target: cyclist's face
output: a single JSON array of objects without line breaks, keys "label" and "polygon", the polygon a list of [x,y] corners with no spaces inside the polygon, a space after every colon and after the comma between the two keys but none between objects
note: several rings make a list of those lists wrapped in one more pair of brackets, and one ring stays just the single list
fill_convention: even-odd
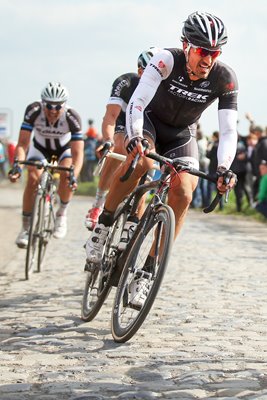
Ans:
[{"label": "cyclist's face", "polygon": [[54,103],[50,102],[52,103],[43,103],[44,109],[45,114],[48,120],[52,122],[55,121],[57,121],[61,115],[64,111],[64,103],[60,104],[58,103]]},{"label": "cyclist's face", "polygon": [[213,57],[210,53],[204,56],[199,53],[196,48],[190,46],[189,50],[188,51],[188,62],[187,64],[189,68],[193,73],[190,77],[192,80],[201,79],[206,79],[215,63],[217,58],[219,55],[219,53],[214,55]]}]

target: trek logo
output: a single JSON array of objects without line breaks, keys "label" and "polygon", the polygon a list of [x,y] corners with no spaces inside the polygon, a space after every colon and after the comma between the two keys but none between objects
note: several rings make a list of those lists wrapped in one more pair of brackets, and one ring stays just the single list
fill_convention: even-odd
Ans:
[{"label": "trek logo", "polygon": [[203,95],[198,93],[194,93],[184,89],[182,89],[172,84],[170,84],[169,92],[174,95],[179,97],[184,98],[188,100],[193,102],[204,103],[206,102],[209,96],[207,95]]}]

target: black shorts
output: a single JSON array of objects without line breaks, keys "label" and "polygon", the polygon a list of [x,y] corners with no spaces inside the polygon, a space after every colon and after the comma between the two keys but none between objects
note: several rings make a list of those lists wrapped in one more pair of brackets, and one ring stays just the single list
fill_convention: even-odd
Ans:
[{"label": "black shorts", "polygon": [[116,121],[115,129],[114,134],[121,134],[125,135],[126,129],[125,113],[123,116],[121,112],[120,114]]},{"label": "black shorts", "polygon": [[171,126],[161,121],[155,116],[151,110],[146,109],[144,113],[144,119],[143,132],[144,136],[147,136],[152,139],[155,144],[156,151],[160,154],[172,159],[178,157],[189,161],[197,168],[199,168],[199,161],[198,148],[196,136],[196,123],[186,128],[179,128]]}]

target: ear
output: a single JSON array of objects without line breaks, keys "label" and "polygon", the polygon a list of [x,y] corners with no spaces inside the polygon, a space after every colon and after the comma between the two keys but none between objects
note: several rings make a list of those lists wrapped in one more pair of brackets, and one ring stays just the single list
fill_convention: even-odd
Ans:
[{"label": "ear", "polygon": [[183,50],[185,51],[186,50],[188,46],[188,42],[184,41],[183,44]]}]

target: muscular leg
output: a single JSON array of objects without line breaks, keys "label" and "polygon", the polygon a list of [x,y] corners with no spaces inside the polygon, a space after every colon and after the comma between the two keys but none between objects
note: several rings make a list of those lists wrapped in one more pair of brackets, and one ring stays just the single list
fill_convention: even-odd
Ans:
[{"label": "muscular leg", "polygon": [[[71,199],[73,195],[73,193],[70,187],[69,186],[68,173],[63,171],[60,171],[60,177],[58,189],[58,194],[60,198],[60,200],[64,202],[64,203],[68,203]],[[72,165],[72,158],[65,158],[60,162],[60,166],[69,167]]]},{"label": "muscular leg", "polygon": [[[117,170],[113,178],[113,183],[106,198],[105,207],[106,211],[114,212],[120,203],[138,184],[140,177],[146,172],[153,167],[153,160],[143,157],[140,159],[136,168],[133,172],[130,178],[124,182],[120,182],[120,177],[124,175],[128,168],[132,160],[131,155],[128,155],[126,160]],[[155,151],[153,143],[150,141],[151,151]]]},{"label": "muscular leg", "polygon": [[192,200],[192,196],[193,192],[197,186],[198,178],[193,176],[186,173],[181,173],[176,176],[168,195],[168,203],[174,211],[175,217],[175,238],[177,237],[182,227],[190,204]]},{"label": "muscular leg", "polygon": [[29,166],[27,169],[28,170],[27,175],[28,173],[27,181],[23,196],[23,212],[29,215],[32,211],[33,206],[35,197],[37,190],[39,179],[41,172],[42,171],[38,170],[34,167]]},{"label": "muscular leg", "polygon": [[[111,183],[113,180],[114,173],[121,163],[121,161],[107,157],[103,168],[101,174],[99,182],[98,187],[101,191],[107,191],[110,187]],[[124,145],[124,135],[119,133],[114,136],[114,150],[112,150],[116,153],[127,155]]]}]

